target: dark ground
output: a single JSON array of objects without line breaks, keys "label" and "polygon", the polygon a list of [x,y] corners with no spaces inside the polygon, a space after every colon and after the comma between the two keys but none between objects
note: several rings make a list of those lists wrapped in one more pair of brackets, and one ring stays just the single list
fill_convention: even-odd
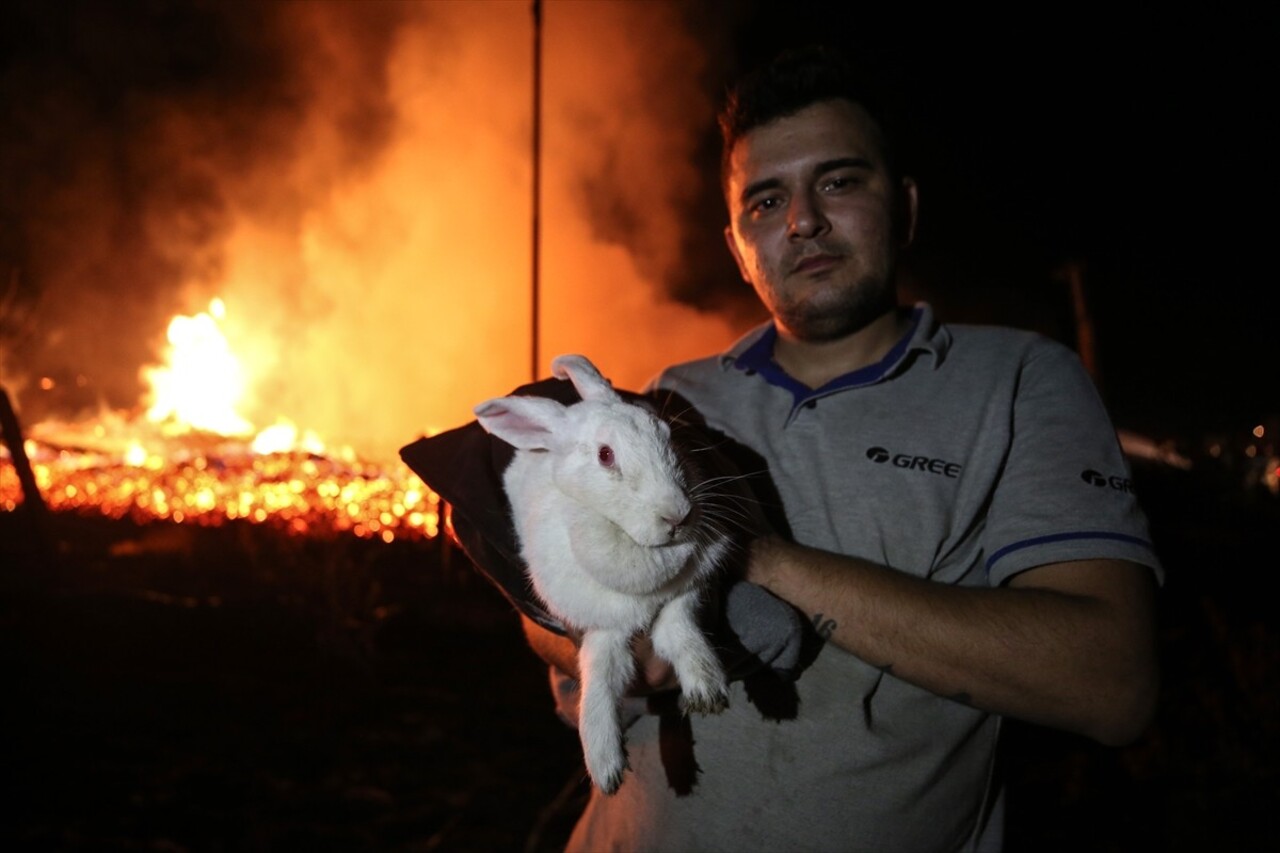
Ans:
[{"label": "dark ground", "polygon": [[[562,843],[583,790],[576,738],[553,716],[542,667],[525,646],[510,608],[455,552],[430,543],[298,540],[244,524],[204,530],[60,516],[51,519],[56,558],[40,557],[24,515],[0,513],[0,649],[6,689],[0,714],[5,772],[0,850],[305,851],[552,850]],[[1280,798],[1280,632],[1268,584],[1276,568],[1277,503],[1181,473],[1147,470],[1138,478],[1170,576],[1161,599],[1164,700],[1151,731],[1133,746],[1112,750],[1032,727],[1012,727],[1008,756],[1015,785],[1009,825],[1010,851],[1246,851],[1275,849]]]}]

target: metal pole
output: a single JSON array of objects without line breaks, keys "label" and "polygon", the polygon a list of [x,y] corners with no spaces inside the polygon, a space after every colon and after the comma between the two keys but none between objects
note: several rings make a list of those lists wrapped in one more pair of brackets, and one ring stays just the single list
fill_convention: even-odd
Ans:
[{"label": "metal pole", "polygon": [[540,209],[541,177],[541,50],[542,8],[541,0],[532,0],[533,32],[533,96],[532,129],[532,244],[531,295],[531,381],[537,381],[540,374]]}]

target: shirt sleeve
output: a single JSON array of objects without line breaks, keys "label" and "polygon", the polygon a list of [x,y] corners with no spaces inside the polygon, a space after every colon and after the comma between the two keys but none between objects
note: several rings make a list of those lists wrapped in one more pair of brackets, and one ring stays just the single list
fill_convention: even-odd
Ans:
[{"label": "shirt sleeve", "polygon": [[1150,538],[1147,519],[1134,489],[1130,466],[1094,382],[1073,351],[1046,338],[1028,349],[1023,361],[1012,406],[1011,438],[1005,468],[992,496],[985,535],[987,550],[986,566],[990,582],[997,586],[1021,571],[1041,565],[1072,560],[1106,558],[1124,559],[1151,567],[1158,582],[1163,582],[1163,569]]}]

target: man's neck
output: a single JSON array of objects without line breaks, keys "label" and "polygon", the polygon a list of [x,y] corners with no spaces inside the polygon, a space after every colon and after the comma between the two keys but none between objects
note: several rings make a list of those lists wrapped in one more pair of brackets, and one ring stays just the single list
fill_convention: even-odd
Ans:
[{"label": "man's neck", "polygon": [[901,338],[909,324],[909,318],[901,310],[892,310],[855,332],[844,337],[829,341],[808,341],[796,338],[780,325],[774,351],[774,360],[793,378],[810,388],[817,389],[840,376],[880,361]]}]

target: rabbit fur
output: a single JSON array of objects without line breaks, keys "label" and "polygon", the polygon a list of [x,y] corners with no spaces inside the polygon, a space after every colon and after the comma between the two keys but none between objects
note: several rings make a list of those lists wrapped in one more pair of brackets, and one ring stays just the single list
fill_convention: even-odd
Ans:
[{"label": "rabbit fur", "polygon": [[683,712],[718,713],[728,705],[725,669],[696,620],[701,594],[730,546],[728,537],[699,522],[667,424],[647,407],[623,399],[585,356],[563,354],[552,361],[552,375],[572,381],[582,400],[568,406],[543,397],[513,395],[484,401],[473,409],[482,427],[517,449],[503,476],[522,556],[534,591],[566,626],[581,632],[579,730],[586,766],[594,784],[606,794],[616,792],[627,766],[620,703],[636,672],[631,642],[636,633],[649,630],[656,653],[672,664],[681,685]]}]

